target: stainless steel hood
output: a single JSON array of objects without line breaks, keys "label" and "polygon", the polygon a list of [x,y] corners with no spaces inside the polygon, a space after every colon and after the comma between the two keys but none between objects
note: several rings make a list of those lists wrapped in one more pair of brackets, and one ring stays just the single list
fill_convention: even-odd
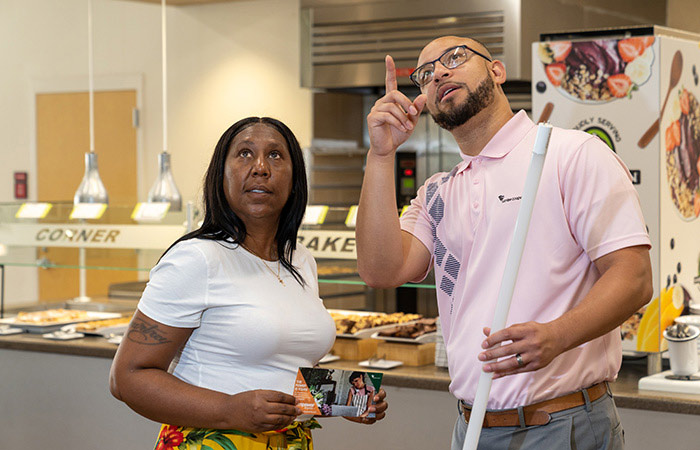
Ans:
[{"label": "stainless steel hood", "polygon": [[437,0],[428,1],[408,0],[301,0],[302,86],[317,88],[347,88],[380,87],[384,84],[384,58],[386,54],[392,55],[396,62],[400,85],[410,85],[408,77],[423,46],[436,37],[447,35],[470,36],[484,43],[494,56],[505,63],[509,80],[529,81],[531,74],[530,43],[539,40],[539,33],[591,28],[654,23],[666,24],[666,0],[625,0],[613,2],[600,0],[474,0],[467,1]]}]

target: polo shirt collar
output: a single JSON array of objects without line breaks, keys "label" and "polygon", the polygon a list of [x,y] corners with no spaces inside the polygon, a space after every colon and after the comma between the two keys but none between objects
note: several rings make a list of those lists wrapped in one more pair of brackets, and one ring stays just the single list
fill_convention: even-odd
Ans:
[{"label": "polo shirt collar", "polygon": [[459,165],[459,171],[466,169],[474,158],[500,158],[506,155],[522,141],[535,125],[526,114],[524,110],[520,110],[498,131],[477,156],[466,155],[460,151],[460,155],[463,161]]}]

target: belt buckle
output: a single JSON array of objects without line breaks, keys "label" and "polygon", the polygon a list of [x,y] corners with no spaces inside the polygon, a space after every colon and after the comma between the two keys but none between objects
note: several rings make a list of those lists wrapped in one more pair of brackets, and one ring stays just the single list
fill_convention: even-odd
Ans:
[{"label": "belt buckle", "polygon": [[464,401],[460,399],[459,401],[461,413],[462,413],[462,417],[465,423],[468,424],[468,417],[470,417],[471,413],[471,407],[464,402]]}]

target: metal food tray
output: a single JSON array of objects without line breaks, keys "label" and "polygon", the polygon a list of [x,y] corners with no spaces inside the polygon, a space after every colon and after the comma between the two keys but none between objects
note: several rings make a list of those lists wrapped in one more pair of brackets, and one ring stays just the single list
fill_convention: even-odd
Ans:
[{"label": "metal food tray", "polygon": [[[358,339],[362,339],[371,338],[373,334],[377,333],[384,330],[391,329],[397,326],[399,324],[389,324],[376,327],[364,329],[360,330],[355,333],[351,334],[337,334],[336,337],[343,338]],[[410,321],[408,322],[404,322],[401,324],[410,324],[416,321]]]},{"label": "metal food tray", "polygon": [[387,313],[381,312],[362,311],[356,310],[349,310],[331,309],[326,310],[331,313],[346,315],[357,315],[362,316],[377,315],[382,316],[387,315]]},{"label": "metal food tray", "polygon": [[59,330],[66,325],[83,322],[116,318],[122,316],[122,314],[118,313],[87,311],[87,316],[81,319],[76,319],[42,325],[21,322],[17,322],[15,317],[0,319],[0,324],[10,325],[11,327],[21,329],[30,333],[43,334]]},{"label": "metal food tray", "polygon": [[75,330],[78,323],[74,323],[65,326],[61,328],[62,331],[69,332],[75,331],[81,333],[85,335],[94,336],[108,337],[112,335],[124,334],[128,328],[129,323],[99,328],[94,330]]},{"label": "metal food tray", "polygon": [[[414,344],[420,344],[436,342],[437,340],[437,331],[429,332],[422,335],[414,339],[408,338],[395,337],[387,336],[380,336],[379,333],[381,330],[372,334],[370,338],[377,339],[392,342]],[[396,325],[391,326],[396,328]]]}]

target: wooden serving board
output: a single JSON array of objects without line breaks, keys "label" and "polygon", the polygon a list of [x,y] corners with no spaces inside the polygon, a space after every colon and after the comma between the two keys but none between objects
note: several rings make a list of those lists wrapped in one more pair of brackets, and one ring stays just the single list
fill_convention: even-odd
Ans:
[{"label": "wooden serving board", "polygon": [[376,355],[377,351],[378,340],[369,338],[363,339],[352,338],[352,339],[337,337],[331,352],[343,359],[352,360],[364,360]]},{"label": "wooden serving board", "polygon": [[435,343],[416,344],[387,342],[380,342],[377,347],[377,354],[384,359],[401,361],[408,366],[420,366],[434,364],[435,358]]}]

